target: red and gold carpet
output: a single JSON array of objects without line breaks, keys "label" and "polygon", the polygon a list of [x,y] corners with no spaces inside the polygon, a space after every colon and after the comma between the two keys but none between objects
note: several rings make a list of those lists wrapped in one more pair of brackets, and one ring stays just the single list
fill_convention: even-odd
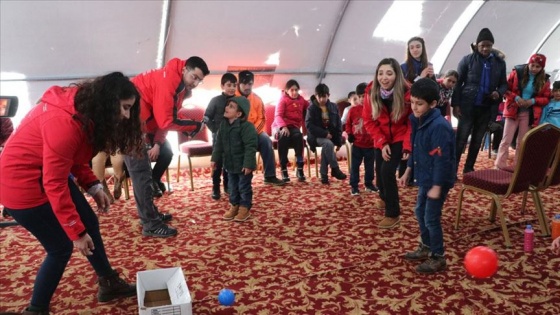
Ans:
[{"label": "red and gold carpet", "polygon": [[[443,222],[448,268],[445,272],[430,276],[415,274],[416,265],[402,260],[402,254],[417,247],[419,233],[413,211],[417,189],[411,186],[400,190],[402,214],[400,227],[393,230],[381,230],[376,227],[384,212],[375,208],[376,194],[363,192],[358,197],[351,196],[348,181],[332,181],[331,186],[325,186],[314,176],[305,183],[294,181],[282,188],[263,184],[262,173],[256,174],[253,181],[254,200],[253,217],[244,223],[224,222],[220,218],[228,207],[226,196],[217,202],[210,199],[211,182],[209,169],[198,170],[195,182],[195,191],[190,191],[187,178],[184,174],[171,195],[166,195],[155,202],[161,210],[174,214],[172,224],[179,229],[179,236],[169,239],[142,238],[134,201],[117,200],[109,214],[100,217],[101,227],[110,260],[132,282],[138,271],[176,266],[182,266],[192,296],[194,314],[526,314],[560,314],[560,257],[549,250],[551,237],[536,237],[534,254],[523,253],[523,229],[527,222],[538,225],[531,199],[525,216],[520,213],[521,196],[516,196],[504,204],[513,247],[506,249],[500,226],[487,221],[489,201],[480,195],[467,193],[461,228],[455,231],[453,225],[456,213],[458,184],[450,193],[444,209]],[[0,311],[21,311],[29,301],[35,273],[45,254],[37,241],[18,225],[0,229]],[[86,259],[75,252],[51,303],[51,314],[138,314],[136,297],[105,304],[97,303],[95,277]],[[478,244],[492,247],[499,254],[499,270],[490,279],[475,279],[466,274],[463,264],[464,253]],[[542,196],[549,218],[560,211],[560,190],[552,188]],[[216,297],[222,288],[230,288],[236,292],[236,301],[233,307],[220,306]],[[480,153],[477,168],[491,167],[491,161]],[[347,169],[344,161],[341,165],[345,173]]]}]

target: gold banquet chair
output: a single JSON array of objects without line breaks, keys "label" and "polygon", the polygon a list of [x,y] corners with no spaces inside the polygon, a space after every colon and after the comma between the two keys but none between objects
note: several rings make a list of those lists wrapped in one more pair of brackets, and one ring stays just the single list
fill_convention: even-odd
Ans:
[{"label": "gold banquet chair", "polygon": [[[560,129],[550,124],[543,124],[529,131],[522,140],[518,153],[519,157],[513,173],[507,171],[495,169],[489,169],[470,172],[463,176],[463,185],[459,192],[458,205],[455,225],[455,229],[459,229],[463,197],[466,190],[470,190],[484,194],[492,198],[489,221],[494,222],[496,215],[498,215],[507,247],[512,247],[501,203],[513,194],[529,191],[535,200],[540,200],[537,189],[545,180],[559,143],[560,143]],[[537,207],[537,214],[540,226],[544,234],[549,233],[542,207]]]}]

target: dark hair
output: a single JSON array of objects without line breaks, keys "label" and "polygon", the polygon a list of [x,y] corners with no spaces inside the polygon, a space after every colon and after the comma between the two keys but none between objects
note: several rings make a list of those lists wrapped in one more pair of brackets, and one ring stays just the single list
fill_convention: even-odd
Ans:
[{"label": "dark hair", "polygon": [[[538,93],[543,87],[548,80],[547,77],[544,67],[535,76],[533,84],[534,94]],[[521,79],[521,86],[524,88],[528,84],[529,80],[529,64],[525,64],[523,68],[522,74],[522,78],[518,78],[518,80]]]},{"label": "dark hair", "polygon": [[404,73],[405,78],[410,82],[413,82],[417,75],[416,76],[415,68],[413,62],[414,57],[411,55],[409,47],[410,43],[414,41],[419,41],[422,45],[422,53],[420,57],[421,66],[421,70],[422,70],[429,66],[428,61],[427,52],[424,39],[420,37],[413,37],[407,42],[406,51],[406,55],[407,73]]},{"label": "dark hair", "polygon": [[367,87],[367,83],[366,82],[362,82],[356,86],[356,93],[357,95],[361,95],[365,94],[365,91]]},{"label": "dark hair", "polygon": [[555,81],[552,86],[552,90],[560,90],[560,81]]},{"label": "dark hair", "polygon": [[205,61],[201,58],[197,56],[193,56],[189,58],[187,58],[185,66],[189,69],[193,69],[198,68],[203,72],[204,76],[208,75],[209,74],[209,70],[207,65]]},{"label": "dark hair", "polygon": [[410,91],[411,96],[421,99],[425,101],[430,104],[434,101],[439,101],[440,97],[438,84],[433,80],[429,78],[421,78],[412,84]]},{"label": "dark hair", "polygon": [[452,69],[447,71],[446,71],[444,75],[444,79],[446,77],[454,76],[457,80],[459,77],[459,75],[457,71]]},{"label": "dark hair", "polygon": [[289,90],[291,87],[295,85],[298,89],[298,90],[300,89],[300,85],[299,84],[296,80],[292,79],[288,80],[285,86],[285,91]]},{"label": "dark hair", "polygon": [[348,99],[352,97],[352,96],[358,94],[354,91],[350,91],[352,92],[349,92],[347,97]]},{"label": "dark hair", "polygon": [[235,75],[232,73],[228,72],[224,74],[221,79],[221,85],[225,85],[227,82],[236,83],[237,83],[237,79]]},{"label": "dark hair", "polygon": [[[139,153],[143,146],[143,137],[140,120],[140,95],[132,82],[120,72],[114,72],[87,82],[77,83],[78,90],[74,98],[74,107],[81,117],[77,116],[84,124],[84,129],[90,129],[93,122],[93,130],[91,130],[91,137],[94,153],[104,151],[110,154],[114,154],[118,151],[123,154]],[[130,111],[130,119],[121,119],[121,100],[126,100],[134,97],[135,101]]]},{"label": "dark hair", "polygon": [[330,95],[329,89],[327,85],[323,83],[319,84],[318,84],[315,89],[315,94],[317,94],[319,96],[326,96]]}]

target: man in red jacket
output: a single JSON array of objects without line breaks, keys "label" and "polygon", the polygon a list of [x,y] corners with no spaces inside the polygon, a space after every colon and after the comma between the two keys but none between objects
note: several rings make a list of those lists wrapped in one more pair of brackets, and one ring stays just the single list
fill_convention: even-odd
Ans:
[{"label": "man in red jacket", "polygon": [[137,206],[138,213],[143,225],[142,235],[146,236],[166,238],[177,234],[177,230],[164,223],[172,219],[171,214],[160,213],[153,202],[152,175],[150,156],[154,156],[152,150],[149,154],[148,150],[159,149],[166,141],[165,136],[168,130],[183,132],[191,134],[199,131],[202,123],[191,120],[182,120],[177,117],[177,113],[185,99],[191,96],[191,91],[198,86],[209,72],[207,65],[202,58],[194,56],[185,61],[177,58],[171,59],[163,68],[150,70],[137,76],[132,79],[141,96],[141,104],[140,118],[144,124],[145,132],[151,136],[147,138],[146,147],[141,157],[129,155],[125,157],[125,163],[133,183],[134,195]]}]

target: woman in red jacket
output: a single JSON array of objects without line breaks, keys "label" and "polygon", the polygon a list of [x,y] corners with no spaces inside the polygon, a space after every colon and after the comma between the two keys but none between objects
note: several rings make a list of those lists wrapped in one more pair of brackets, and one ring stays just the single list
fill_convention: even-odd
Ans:
[{"label": "woman in red jacket", "polygon": [[411,133],[409,117],[411,113],[410,98],[408,84],[404,78],[401,68],[397,61],[392,58],[385,58],[379,62],[375,74],[375,78],[366,89],[363,110],[363,119],[366,130],[373,137],[375,152],[376,178],[381,200],[378,204],[380,208],[385,208],[385,217],[379,224],[380,228],[390,229],[398,225],[400,221],[400,208],[397,181],[395,173],[401,161],[408,159],[411,149]]},{"label": "woman in red jacket", "polygon": [[[508,85],[508,90],[505,94],[505,103],[503,113],[505,120],[502,139],[499,147],[495,164],[496,168],[502,169],[506,168],[509,155],[509,148],[516,131],[518,131],[516,148],[520,148],[520,143],[530,128],[539,125],[542,108],[549,103],[551,93],[549,77],[545,70],[546,58],[543,54],[533,54],[529,59],[527,64],[516,66],[510,73],[507,81]],[[517,160],[517,155],[514,156],[514,167]]]},{"label": "woman in red jacket", "polygon": [[15,220],[34,235],[45,249],[47,255],[37,274],[30,304],[22,314],[49,314],[49,304],[75,247],[88,259],[98,277],[98,301],[105,302],[119,297],[132,296],[136,293],[135,285],[126,283],[111,266],[107,258],[100,232],[98,218],[77,186],[74,180],[94,198],[101,213],[109,210],[109,201],[102,186],[89,167],[89,163],[96,152],[103,151],[113,154],[118,150],[124,153],[139,152],[142,145],[142,136],[139,115],[139,95],[133,84],[121,73],[116,72],[91,81],[67,87],[52,86],[42,97],[38,104],[30,110],[8,141],[0,157],[0,202]]}]

